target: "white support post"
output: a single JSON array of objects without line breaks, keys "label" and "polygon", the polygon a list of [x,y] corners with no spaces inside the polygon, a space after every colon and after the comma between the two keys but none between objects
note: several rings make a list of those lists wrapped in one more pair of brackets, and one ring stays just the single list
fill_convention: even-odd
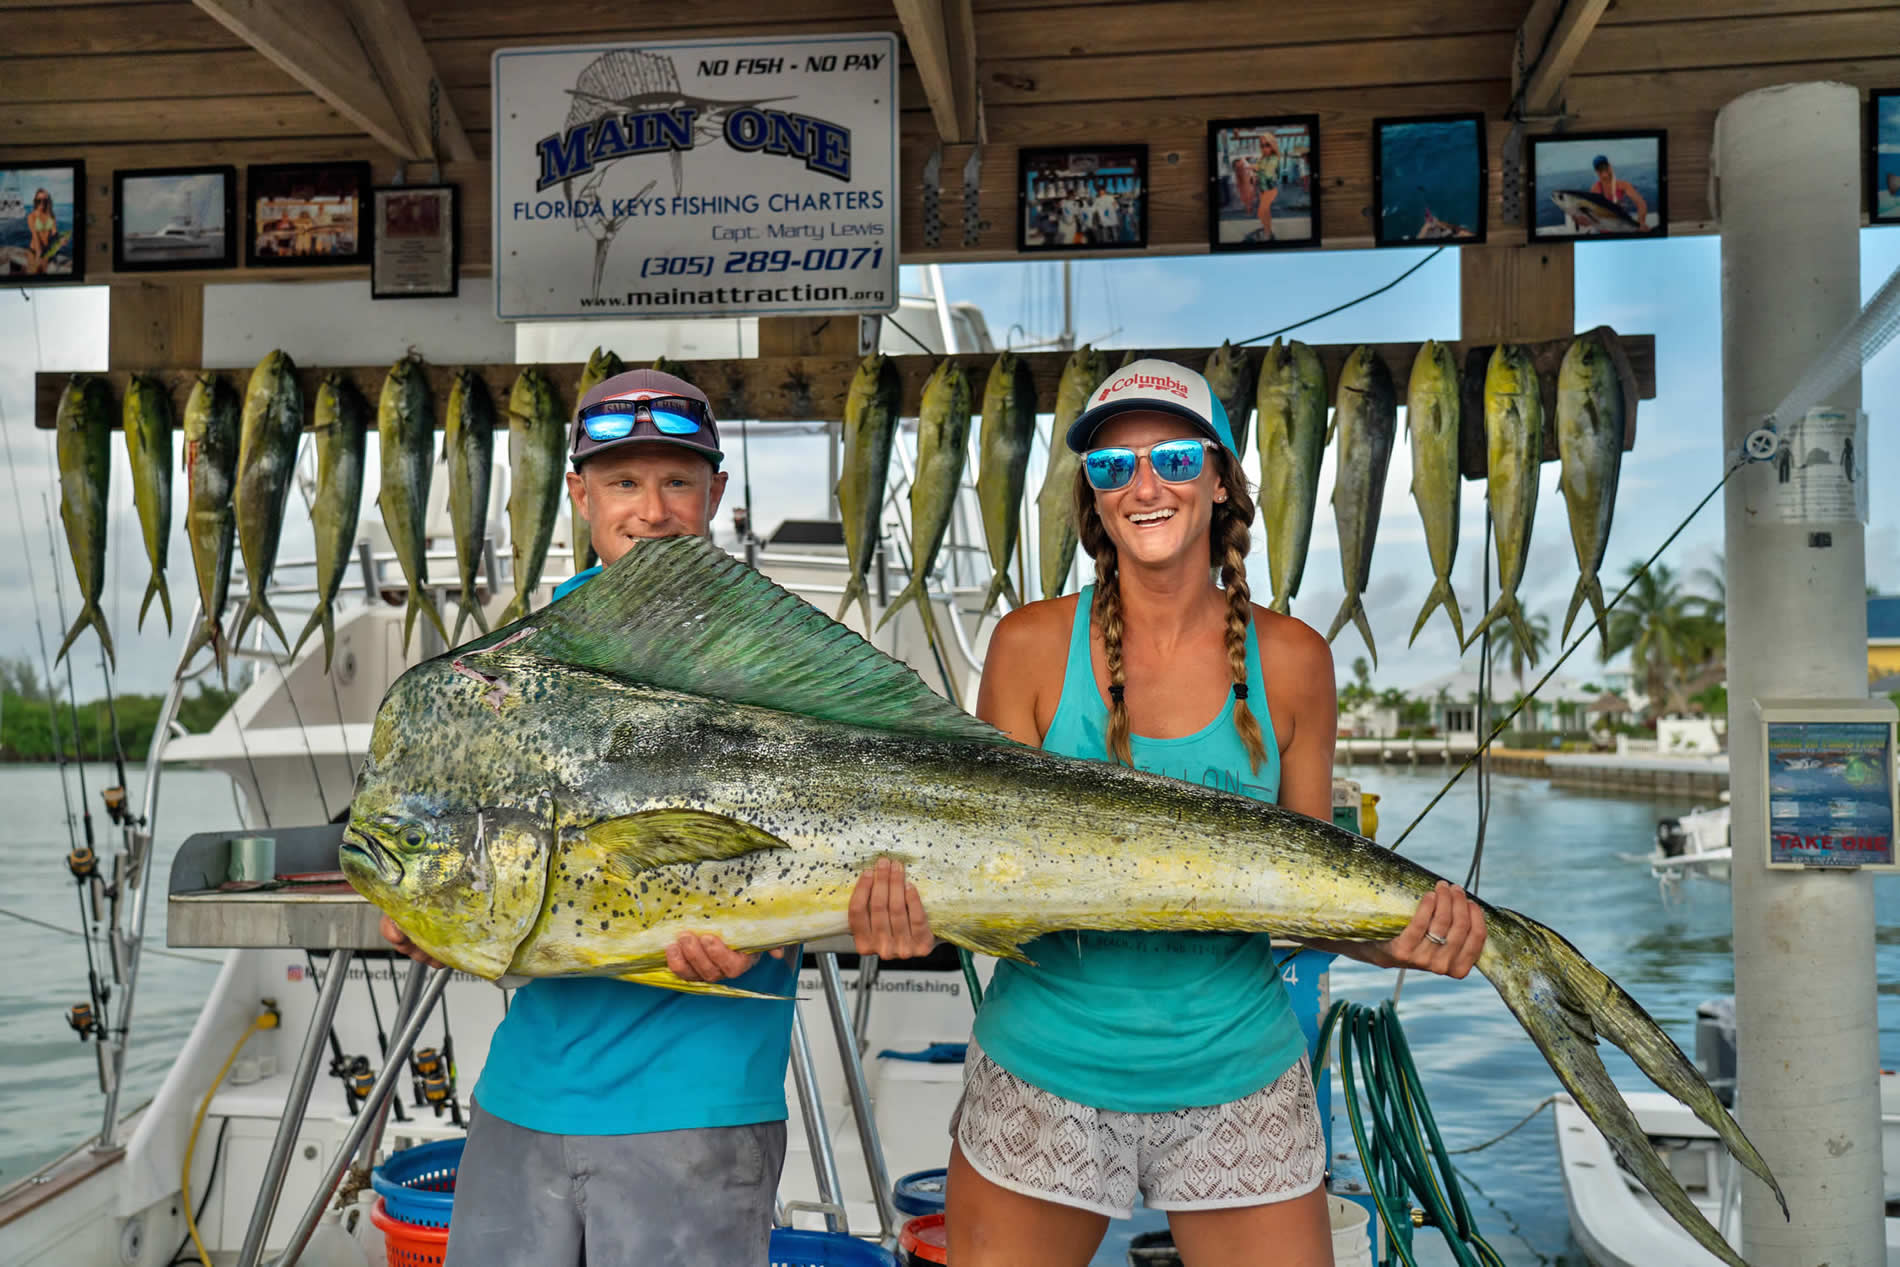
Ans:
[{"label": "white support post", "polygon": [[[1743,1254],[1753,1267],[1882,1267],[1885,1258],[1872,876],[1861,872],[1768,872],[1760,731],[1753,699],[1864,697],[1866,653],[1864,529],[1833,525],[1824,538],[1800,523],[1775,522],[1764,512],[1775,494],[1772,463],[1756,463],[1737,472],[1725,492],[1730,775],[1734,850],[1732,867],[1740,1120],[1783,1186],[1792,1218],[1785,1221],[1766,1185],[1746,1176],[1742,1202]],[[1809,83],[1758,90],[1729,103],[1718,116],[1712,151],[1721,232],[1725,462],[1829,341],[1859,310],[1859,222],[1863,160],[1860,94],[1842,83]],[[1850,411],[1859,407],[1858,374],[1827,402]]]}]

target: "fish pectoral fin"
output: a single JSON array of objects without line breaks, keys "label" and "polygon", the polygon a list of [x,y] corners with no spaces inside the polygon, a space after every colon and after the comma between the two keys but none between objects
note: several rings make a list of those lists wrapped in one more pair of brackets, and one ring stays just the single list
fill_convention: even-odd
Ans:
[{"label": "fish pectoral fin", "polygon": [[652,810],[598,822],[579,831],[589,843],[601,849],[607,870],[624,880],[637,873],[670,864],[726,860],[762,850],[789,848],[785,841],[740,820],[704,811],[682,808]]},{"label": "fish pectoral fin", "polygon": [[1017,929],[973,928],[964,925],[951,928],[939,926],[932,930],[944,940],[967,951],[1034,966],[1034,962],[1019,949],[1022,943],[1037,934]]},{"label": "fish pectoral fin", "polygon": [[779,1001],[790,1001],[796,997],[791,995],[778,995],[744,990],[719,983],[686,980],[664,968],[658,968],[621,974],[615,979],[692,994],[722,997]]}]

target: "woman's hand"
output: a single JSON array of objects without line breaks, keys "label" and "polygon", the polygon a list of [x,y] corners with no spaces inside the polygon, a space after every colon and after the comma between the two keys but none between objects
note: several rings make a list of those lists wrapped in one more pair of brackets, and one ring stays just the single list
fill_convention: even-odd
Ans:
[{"label": "woman's hand", "polygon": [[881,959],[911,958],[927,954],[936,947],[916,886],[906,883],[903,864],[884,857],[858,879],[849,907],[850,928],[859,954],[875,954]]},{"label": "woman's hand", "polygon": [[1460,979],[1466,976],[1478,960],[1486,939],[1486,924],[1482,907],[1459,887],[1442,880],[1421,901],[1405,930],[1380,947],[1385,966],[1411,968]]},{"label": "woman's hand", "polygon": [[[751,968],[759,958],[757,953],[744,953],[733,950],[716,934],[683,933],[665,952],[668,969],[683,980],[712,983],[738,977]],[[783,958],[786,948],[780,947],[768,952],[775,958]]]},{"label": "woman's hand", "polygon": [[432,968],[446,967],[413,943],[387,913],[381,916],[380,931],[385,940],[395,949],[412,960]]}]

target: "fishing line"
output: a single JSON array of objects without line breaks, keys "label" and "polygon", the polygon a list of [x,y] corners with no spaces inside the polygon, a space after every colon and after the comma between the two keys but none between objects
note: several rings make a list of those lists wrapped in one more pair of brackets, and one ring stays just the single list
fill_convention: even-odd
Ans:
[{"label": "fishing line", "polygon": [[[1594,619],[1573,644],[1562,652],[1550,668],[1465,761],[1390,846],[1395,851],[1487,748],[1501,731],[1550,679],[1562,665],[1588,638],[1590,632],[1602,623]],[[1646,560],[1633,571],[1628,581],[1605,606],[1605,617],[1628,592],[1732,477],[1748,460],[1739,456],[1730,462],[1722,477]]]},{"label": "fishing line", "polygon": [[1447,248],[1442,245],[1384,285],[1347,302],[1297,322],[1236,343],[1234,347],[1242,347],[1295,330],[1355,306],[1394,288],[1433,260]]},{"label": "fishing line", "polygon": [[[1487,753],[1480,758],[1476,788],[1478,813],[1477,833],[1464,887],[1468,893],[1475,894],[1487,831],[1491,789],[1490,776],[1492,767]],[[1476,733],[1485,733],[1488,724],[1492,682],[1492,630],[1488,625],[1481,634]],[[1487,487],[1484,533],[1483,585],[1482,597],[1486,614],[1491,610],[1491,579],[1494,520],[1489,491]],[[1529,650],[1527,646],[1521,650],[1528,658]]]},{"label": "fishing line", "polygon": [[[84,933],[0,906],[0,915],[68,936],[85,937]],[[150,953],[187,961],[221,967],[224,961],[146,946],[142,953]]]},{"label": "fishing line", "polygon": [[[258,802],[258,809],[264,821],[266,830],[271,830],[273,825],[267,802],[263,792],[261,781],[246,739],[244,723],[233,717],[234,727]],[[259,638],[261,642],[262,633],[260,628]],[[231,711],[236,711],[234,702]]]},{"label": "fishing line", "polygon": [[270,658],[277,671],[299,731],[300,739],[312,773],[314,787],[325,823],[332,820],[322,788],[322,779],[308,731],[303,721],[294,691],[290,687],[283,662],[273,653]]},{"label": "fishing line", "polygon": [[903,325],[890,316],[886,316],[882,319],[889,323],[912,342],[917,345],[924,354],[934,356],[938,354]]}]

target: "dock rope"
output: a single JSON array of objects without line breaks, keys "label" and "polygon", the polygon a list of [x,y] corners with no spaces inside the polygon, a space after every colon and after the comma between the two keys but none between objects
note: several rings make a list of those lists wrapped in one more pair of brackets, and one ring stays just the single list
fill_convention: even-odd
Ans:
[{"label": "dock rope", "polygon": [[1390,1253],[1408,1267],[1417,1267],[1408,1241],[1415,1220],[1411,1201],[1417,1200],[1423,1224],[1440,1230],[1458,1267],[1504,1267],[1504,1261],[1479,1232],[1430,1109],[1393,1005],[1388,1000],[1374,1008],[1341,1000],[1330,1009],[1321,1026],[1315,1064],[1323,1066],[1329,1041],[1336,1028],[1341,1035],[1338,1052],[1342,1085],[1352,1132],[1377,1215],[1385,1230]]}]

